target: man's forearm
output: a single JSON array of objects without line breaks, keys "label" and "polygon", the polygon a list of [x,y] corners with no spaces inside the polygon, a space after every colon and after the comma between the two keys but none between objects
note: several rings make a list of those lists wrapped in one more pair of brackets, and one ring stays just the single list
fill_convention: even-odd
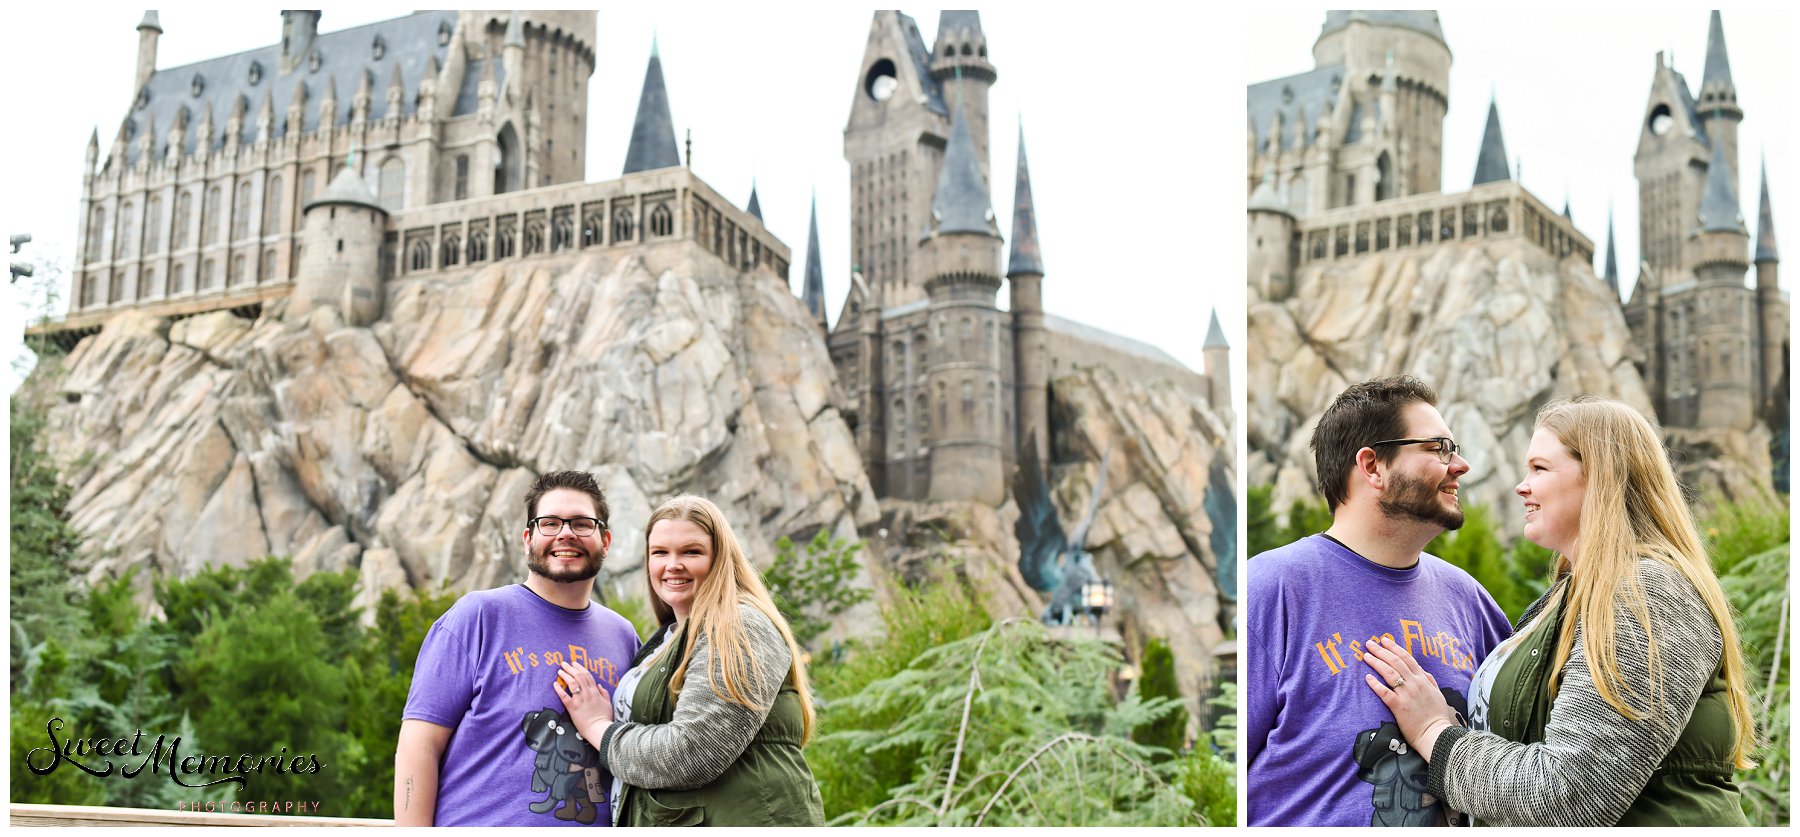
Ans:
[{"label": "man's forearm", "polygon": [[402,750],[397,752],[394,797],[394,817],[396,826],[433,826],[438,785],[438,761],[416,751]]}]

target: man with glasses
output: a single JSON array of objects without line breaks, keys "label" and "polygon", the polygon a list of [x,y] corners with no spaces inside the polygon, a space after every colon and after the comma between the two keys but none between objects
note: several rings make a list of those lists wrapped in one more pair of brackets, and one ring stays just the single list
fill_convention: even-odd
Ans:
[{"label": "man with glasses", "polygon": [[1466,572],[1422,551],[1435,536],[1463,525],[1458,482],[1470,469],[1439,411],[1436,392],[1415,377],[1401,376],[1355,384],[1337,397],[1319,420],[1311,441],[1320,489],[1332,509],[1330,529],[1252,558],[1248,563],[1243,627],[1247,673],[1243,684],[1249,826],[1439,825],[1458,817],[1426,792],[1429,765],[1406,744],[1386,707],[1364,680],[1373,671],[1362,659],[1364,647],[1387,638],[1410,651],[1455,706],[1464,706],[1469,681],[1481,659],[1512,632],[1507,619],[1488,593]]},{"label": "man with glasses", "polygon": [[576,731],[553,688],[562,661],[585,667],[610,692],[641,645],[631,622],[589,598],[611,542],[607,501],[592,474],[564,470],[540,476],[527,491],[522,539],[528,572],[523,584],[466,594],[432,626],[420,650],[398,740],[394,799],[396,825],[610,825],[607,795],[612,779],[599,771],[597,753]]}]

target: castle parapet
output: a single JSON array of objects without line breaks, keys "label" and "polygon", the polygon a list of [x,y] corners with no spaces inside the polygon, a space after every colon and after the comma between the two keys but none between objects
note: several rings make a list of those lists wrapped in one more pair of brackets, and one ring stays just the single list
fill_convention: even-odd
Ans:
[{"label": "castle parapet", "polygon": [[1347,259],[1395,250],[1410,250],[1476,238],[1491,239],[1520,237],[1558,258],[1574,256],[1591,265],[1595,246],[1569,219],[1552,210],[1514,180],[1480,184],[1461,194],[1430,193],[1316,213],[1301,220],[1299,231],[1299,265]]}]

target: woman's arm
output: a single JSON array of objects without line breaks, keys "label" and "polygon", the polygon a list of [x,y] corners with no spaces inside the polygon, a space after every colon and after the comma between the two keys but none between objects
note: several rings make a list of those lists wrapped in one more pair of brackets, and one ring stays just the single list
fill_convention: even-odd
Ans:
[{"label": "woman's arm", "polygon": [[1540,744],[1520,745],[1491,734],[1450,731],[1436,741],[1430,786],[1453,806],[1491,824],[1610,826],[1624,814],[1683,731],[1704,686],[1718,665],[1722,648],[1721,632],[1696,591],[1678,570],[1658,562],[1640,560],[1638,577],[1658,647],[1663,676],[1661,694],[1656,693],[1647,653],[1649,633],[1629,609],[1621,605],[1615,614],[1616,652],[1621,682],[1636,691],[1626,696],[1629,705],[1643,706],[1658,696],[1646,717],[1634,720],[1625,717],[1599,696],[1582,646],[1583,626],[1578,623],[1571,653]]},{"label": "woman's arm", "polygon": [[788,644],[766,615],[748,605],[739,605],[739,617],[756,664],[756,676],[742,685],[747,700],[763,709],[752,709],[715,694],[708,680],[715,663],[711,648],[702,635],[690,636],[694,649],[685,683],[671,721],[666,724],[616,723],[607,728],[599,745],[601,766],[626,783],[637,787],[684,789],[703,786],[716,778],[734,762],[759,731],[793,663]]}]

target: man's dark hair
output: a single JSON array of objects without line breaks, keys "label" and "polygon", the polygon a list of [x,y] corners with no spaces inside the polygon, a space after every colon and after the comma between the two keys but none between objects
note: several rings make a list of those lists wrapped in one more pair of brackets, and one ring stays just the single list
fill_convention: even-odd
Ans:
[{"label": "man's dark hair", "polygon": [[[1379,441],[1401,438],[1406,434],[1404,410],[1413,403],[1437,404],[1438,394],[1427,384],[1409,374],[1373,380],[1353,385],[1337,396],[1319,420],[1310,443],[1314,455],[1319,488],[1333,512],[1347,500],[1347,482],[1359,450]],[[1373,449],[1379,461],[1390,462],[1399,451],[1396,446]]]},{"label": "man's dark hair", "polygon": [[609,507],[602,491],[593,475],[587,472],[570,470],[550,472],[542,475],[535,480],[525,496],[528,521],[537,517],[538,504],[543,495],[552,490],[561,489],[573,490],[587,494],[594,502],[597,518],[603,526],[609,527]]}]

